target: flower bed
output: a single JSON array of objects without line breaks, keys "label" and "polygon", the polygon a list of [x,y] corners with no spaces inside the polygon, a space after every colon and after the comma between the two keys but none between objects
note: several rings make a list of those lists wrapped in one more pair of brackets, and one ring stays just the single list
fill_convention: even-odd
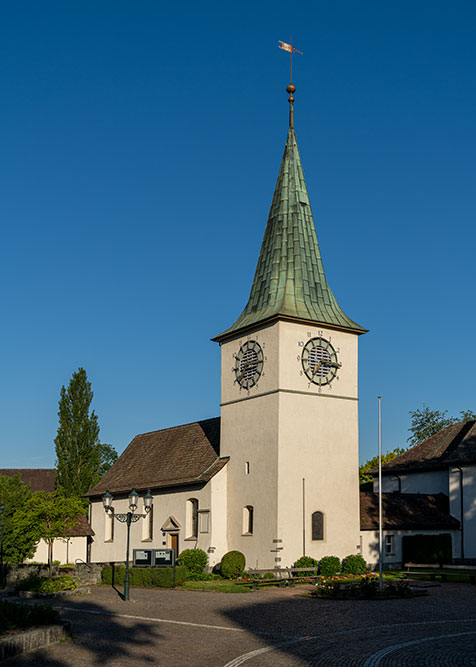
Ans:
[{"label": "flower bed", "polygon": [[[423,594],[423,591],[416,592],[412,590],[407,580],[397,579],[388,580],[383,582],[383,589],[380,593],[378,575],[367,573],[366,577],[345,575],[336,577],[324,578],[316,584],[315,591],[311,594],[315,597],[330,599],[377,599],[408,598]],[[350,578],[355,578],[355,582],[349,581]]]}]

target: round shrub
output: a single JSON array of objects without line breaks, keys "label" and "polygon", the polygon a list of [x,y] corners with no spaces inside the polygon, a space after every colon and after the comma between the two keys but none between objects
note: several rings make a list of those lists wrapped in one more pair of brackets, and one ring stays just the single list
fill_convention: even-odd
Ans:
[{"label": "round shrub", "polygon": [[236,550],[228,552],[222,557],[221,564],[221,573],[223,577],[230,579],[239,577],[243,572],[245,568],[246,562],[244,554]]},{"label": "round shrub", "polygon": [[334,556],[326,556],[321,559],[319,566],[319,573],[323,576],[329,577],[335,575],[339,573],[341,569],[341,565],[339,557]]},{"label": "round shrub", "polygon": [[315,568],[318,566],[318,562],[313,558],[309,556],[302,556],[293,564],[292,568],[298,568],[309,567],[315,569],[305,572],[293,573],[293,576],[299,577],[306,576],[311,576],[316,574]]},{"label": "round shrub", "polygon": [[318,566],[318,561],[317,561],[313,558],[309,556],[301,556],[293,565],[293,567],[297,568],[308,567],[314,568]]},{"label": "round shrub", "polygon": [[366,563],[363,557],[360,555],[353,554],[346,557],[343,562],[343,572],[347,574],[365,574],[367,568]]},{"label": "round shrub", "polygon": [[201,549],[187,549],[181,552],[177,561],[177,565],[186,567],[189,571],[195,575],[203,573],[208,561],[207,553]]}]

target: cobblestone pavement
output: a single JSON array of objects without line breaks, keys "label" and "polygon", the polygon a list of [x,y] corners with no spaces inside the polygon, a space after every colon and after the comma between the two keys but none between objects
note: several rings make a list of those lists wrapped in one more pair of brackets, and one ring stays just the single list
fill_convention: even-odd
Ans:
[{"label": "cobblestone pavement", "polygon": [[159,665],[170,667],[258,667],[299,666],[303,665],[380,667],[421,665],[430,666],[476,665],[476,587],[469,584],[444,584],[428,588],[428,596],[405,600],[369,601],[327,601],[308,597],[309,588],[286,589],[272,588],[244,594],[227,594],[193,591],[131,589],[132,601],[124,603],[116,591],[108,587],[94,587],[92,595],[68,598],[55,603],[62,611],[63,618],[72,622],[73,641],[52,646],[5,662],[22,666],[82,667],[103,664],[114,666]]}]

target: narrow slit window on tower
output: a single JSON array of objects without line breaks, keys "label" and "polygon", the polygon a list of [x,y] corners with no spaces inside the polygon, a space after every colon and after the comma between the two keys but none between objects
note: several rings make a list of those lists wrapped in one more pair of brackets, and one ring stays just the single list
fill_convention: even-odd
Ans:
[{"label": "narrow slit window on tower", "polygon": [[252,535],[254,526],[254,510],[253,506],[245,506],[243,509],[243,522],[242,535]]},{"label": "narrow slit window on tower", "polygon": [[245,463],[245,474],[248,475],[250,474],[250,463],[251,462],[247,461]]},{"label": "narrow slit window on tower", "polygon": [[317,511],[312,514],[312,540],[324,540],[324,516],[322,512]]}]

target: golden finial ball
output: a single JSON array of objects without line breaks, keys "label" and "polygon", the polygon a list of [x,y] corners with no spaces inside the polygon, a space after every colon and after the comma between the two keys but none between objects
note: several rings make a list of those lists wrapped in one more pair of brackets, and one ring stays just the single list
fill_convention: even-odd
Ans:
[{"label": "golden finial ball", "polygon": [[291,84],[286,88],[286,90],[289,94],[293,94],[296,90],[295,86]]}]

